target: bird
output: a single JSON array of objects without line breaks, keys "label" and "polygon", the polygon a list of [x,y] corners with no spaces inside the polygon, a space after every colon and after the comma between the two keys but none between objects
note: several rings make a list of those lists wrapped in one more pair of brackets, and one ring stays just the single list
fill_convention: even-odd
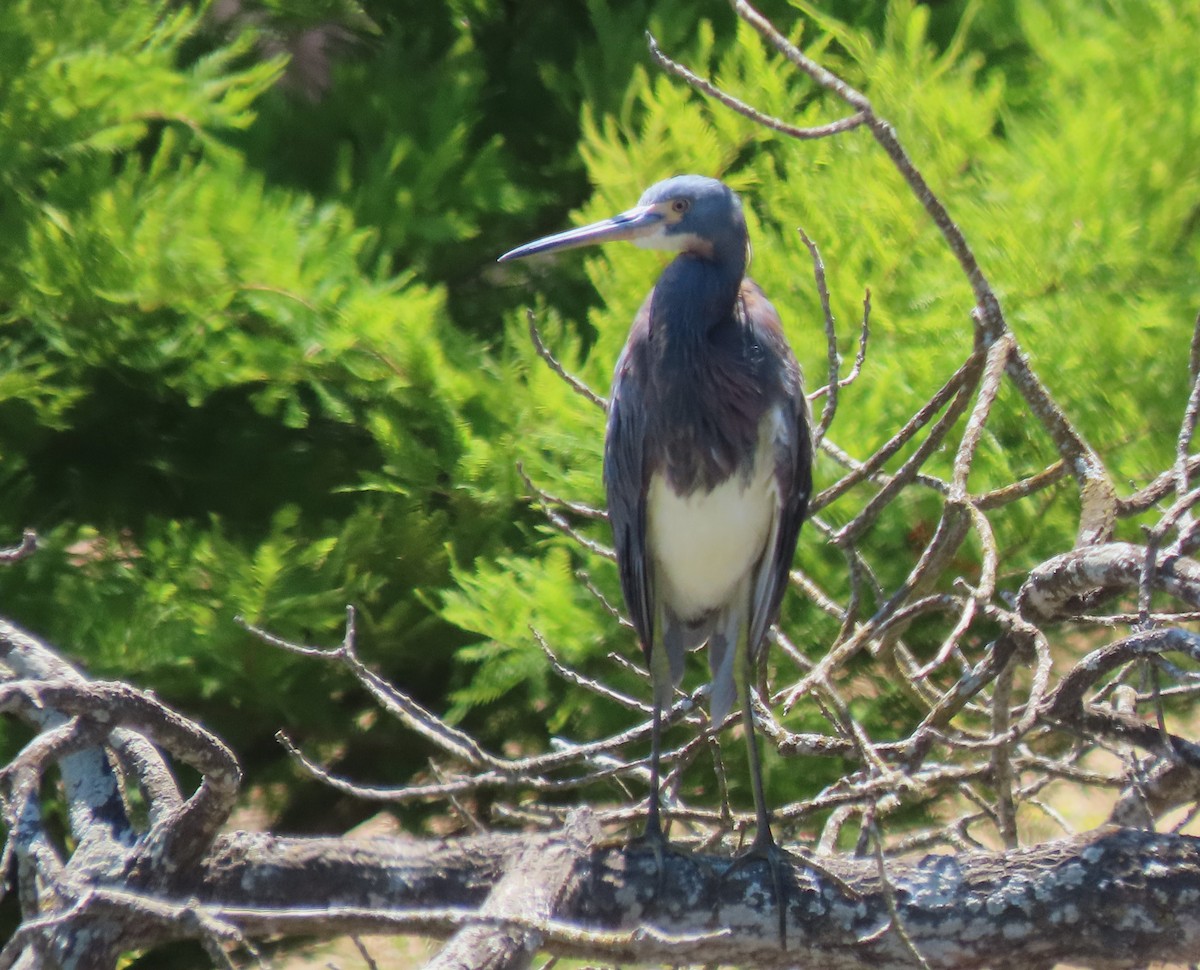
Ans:
[{"label": "bird", "polygon": [[782,939],[786,947],[781,851],[772,834],[754,725],[751,689],[780,608],[812,486],[811,422],[802,373],[772,303],[746,274],[751,250],[741,198],[721,181],[698,175],[677,175],[650,186],[633,208],[600,222],[541,238],[503,254],[502,262],[617,240],[675,253],[639,309],[615,368],[607,415],[603,474],[620,583],[628,613],[647,661],[652,683],[650,794],[643,840],[656,846],[659,859],[667,843],[662,824],[659,766],[663,715],[683,677],[686,653],[707,644],[712,725],[722,725],[739,693],[756,813],[756,835],[742,858],[763,858],[771,865]]}]

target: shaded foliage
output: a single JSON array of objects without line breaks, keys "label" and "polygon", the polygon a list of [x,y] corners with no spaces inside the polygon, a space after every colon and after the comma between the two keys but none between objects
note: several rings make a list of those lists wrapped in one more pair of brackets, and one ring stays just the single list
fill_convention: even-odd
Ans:
[{"label": "shaded foliage", "polygon": [[[608,666],[608,650],[634,655],[630,638],[578,580],[581,569],[616,603],[615,570],[548,528],[526,504],[516,460],[549,492],[598,505],[602,413],[567,390],[530,349],[522,307],[531,302],[554,353],[603,392],[626,326],[658,267],[645,253],[617,250],[512,272],[491,266],[497,252],[544,231],[627,207],[645,185],[674,170],[720,175],[746,194],[757,253],[753,271],[779,306],[813,385],[824,366],[817,305],[797,224],[821,244],[848,355],[864,286],[874,291],[876,335],[868,372],[854,388],[833,438],[852,454],[867,455],[942,378],[970,340],[967,293],[932,231],[863,134],[797,148],[698,98],[646,66],[642,30],[763,108],[804,124],[826,120],[827,102],[784,70],[724,6],[683,3],[274,4],[221,21],[190,8],[81,1],[65,19],[26,0],[12,4],[0,47],[0,141],[13,147],[0,161],[0,517],[11,535],[36,526],[44,551],[2,577],[6,613],[81,653],[93,674],[132,672],[213,726],[266,778],[292,778],[270,736],[281,726],[345,771],[383,782],[418,771],[425,757],[368,714],[356,689],[254,646],[232,622],[238,613],[299,638],[335,639],[346,601],[360,607],[363,653],[420,698],[467,721],[484,737],[539,747],[547,732],[588,723],[600,734],[625,715],[555,680],[529,626],[579,668]],[[1157,349],[1190,325],[1197,202],[1195,4],[1069,2],[1055,15],[1030,2],[919,5],[831,4],[840,20],[813,7],[805,41],[876,100],[979,245],[1025,344],[1042,362],[1052,388],[1124,482],[1166,465],[1186,384],[1185,367]],[[1000,402],[974,474],[999,484],[1038,470],[1051,455]],[[1036,561],[1072,528],[1061,496],[1007,512],[1000,538],[1015,567]],[[937,509],[913,498],[875,526],[867,539],[881,571],[922,545]],[[315,94],[281,83],[286,56],[315,25],[329,29],[329,73]],[[831,636],[830,622],[796,595],[785,605],[786,628],[815,657]],[[296,784],[278,805],[289,825],[332,827],[328,795]],[[807,529],[799,561],[836,590],[845,565]],[[884,682],[859,717],[884,733],[899,696]],[[849,520],[862,500],[852,495],[825,513],[832,527]],[[789,790],[821,778],[775,777]],[[603,524],[582,527],[605,542]]]}]

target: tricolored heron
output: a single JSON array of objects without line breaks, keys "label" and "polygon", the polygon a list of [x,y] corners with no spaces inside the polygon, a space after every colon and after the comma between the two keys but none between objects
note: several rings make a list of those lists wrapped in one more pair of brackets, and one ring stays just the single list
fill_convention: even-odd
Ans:
[{"label": "tricolored heron", "polygon": [[722,724],[739,689],[749,754],[758,831],[746,856],[766,858],[771,867],[783,931],[784,917],[779,852],[771,833],[753,724],[751,689],[770,627],[777,618],[811,488],[811,439],[801,371],[782,331],[778,314],[746,272],[750,248],[741,202],[733,191],[716,179],[687,174],[656,183],[643,194],[636,207],[604,221],[537,240],[506,253],[501,261],[614,240],[631,240],[639,246],[678,252],[642,305],[616,366],[608,415],[604,462],[608,507],[623,594],[653,677],[651,790],[645,836],[660,854],[665,841],[660,814],[659,767],[662,715],[682,677],[686,652],[707,642],[712,681],[712,723]]}]

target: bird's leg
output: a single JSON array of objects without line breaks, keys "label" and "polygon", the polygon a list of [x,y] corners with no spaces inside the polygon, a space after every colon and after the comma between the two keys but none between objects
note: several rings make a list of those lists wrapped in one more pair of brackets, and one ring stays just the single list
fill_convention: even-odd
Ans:
[{"label": "bird's leg", "polygon": [[[762,859],[766,861],[770,869],[778,915],[778,926],[781,948],[786,950],[786,930],[787,900],[783,875],[783,867],[786,861],[786,854],[776,843],[770,828],[770,816],[766,806],[760,758],[754,727],[751,682],[752,669],[747,669],[740,685],[741,689],[742,716],[748,747],[749,762],[756,813],[756,835],[749,849],[739,857],[734,866],[725,875],[747,860]],[[752,668],[752,663],[747,658],[747,668]]]},{"label": "bird's leg", "polygon": [[659,880],[661,889],[663,856],[669,845],[661,819],[661,777],[660,766],[664,707],[669,710],[672,702],[674,681],[670,669],[668,653],[664,646],[658,644],[648,652],[652,683],[652,703],[650,777],[650,790],[646,823],[642,836],[635,841],[651,847],[659,864]]},{"label": "bird's leg", "polygon": [[647,847],[653,853],[656,869],[656,882],[653,900],[657,901],[664,897],[667,853],[682,854],[679,850],[671,845],[664,831],[661,815],[660,762],[662,723],[662,706],[656,693],[653,705],[650,768],[650,788],[646,821],[643,833],[632,841],[631,847]]},{"label": "bird's leg", "polygon": [[660,760],[662,720],[661,707],[656,696],[653,702],[650,771],[650,790],[646,824],[640,841],[656,846],[656,855],[660,864],[660,880],[661,878],[661,857],[663,848],[667,842],[661,821]]}]

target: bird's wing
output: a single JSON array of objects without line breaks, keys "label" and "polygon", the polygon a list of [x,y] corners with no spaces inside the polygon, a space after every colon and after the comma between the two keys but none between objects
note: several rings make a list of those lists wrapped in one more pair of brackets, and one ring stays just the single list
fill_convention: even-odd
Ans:
[{"label": "bird's wing", "polygon": [[756,335],[770,351],[766,358],[777,362],[777,372],[769,377],[783,394],[772,428],[775,459],[777,513],[767,548],[754,580],[748,644],[753,658],[760,656],[768,629],[777,619],[783,595],[786,590],[799,532],[805,516],[812,489],[812,443],[809,410],[800,369],[783,333],[777,313],[758,288],[748,281],[743,290],[743,308],[756,331]]},{"label": "bird's wing", "polygon": [[654,632],[654,609],[646,537],[646,500],[649,478],[645,453],[646,417],[642,363],[639,351],[638,329],[648,326],[648,304],[639,314],[629,341],[617,362],[609,404],[603,468],[609,514],[622,589],[631,620],[650,664]]}]

